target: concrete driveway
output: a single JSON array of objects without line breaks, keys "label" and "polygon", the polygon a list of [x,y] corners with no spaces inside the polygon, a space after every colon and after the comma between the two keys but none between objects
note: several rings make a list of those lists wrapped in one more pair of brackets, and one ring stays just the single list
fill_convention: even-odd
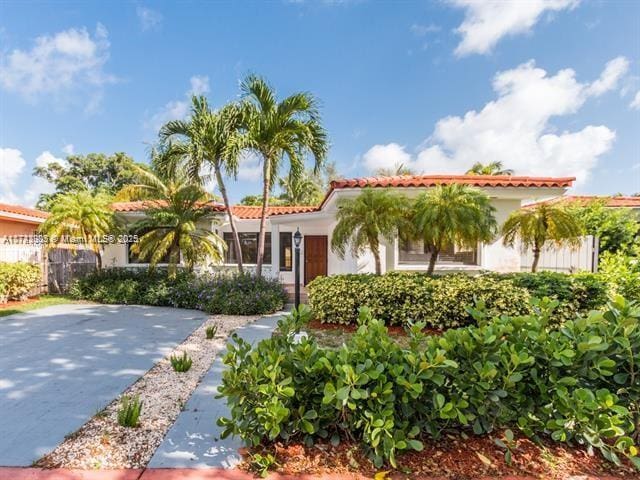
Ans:
[{"label": "concrete driveway", "polygon": [[72,304],[50,307],[0,319],[0,466],[27,466],[56,447],[66,435],[75,431],[181,342],[207,318],[206,314],[198,311],[158,307]]}]

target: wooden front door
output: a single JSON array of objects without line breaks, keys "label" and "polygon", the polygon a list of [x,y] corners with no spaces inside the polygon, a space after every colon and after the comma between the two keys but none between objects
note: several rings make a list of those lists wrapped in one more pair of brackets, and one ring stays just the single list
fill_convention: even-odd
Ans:
[{"label": "wooden front door", "polygon": [[326,276],[327,274],[327,264],[328,260],[327,255],[328,236],[311,236],[304,236],[304,284],[306,285],[317,276],[321,275]]}]

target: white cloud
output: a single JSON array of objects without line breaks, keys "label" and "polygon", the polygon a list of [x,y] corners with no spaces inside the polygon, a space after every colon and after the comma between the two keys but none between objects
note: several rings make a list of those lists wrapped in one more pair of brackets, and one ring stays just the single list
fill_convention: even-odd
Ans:
[{"label": "white cloud", "polygon": [[[10,203],[32,206],[36,203],[41,193],[52,193],[54,190],[54,186],[44,179],[39,177],[33,177],[27,188],[23,191],[18,184],[21,177],[25,174],[31,176],[30,171],[25,172],[26,162],[21,151],[17,149],[9,148],[0,148],[0,170],[3,174],[0,178],[0,201]],[[56,157],[49,151],[44,151],[35,159],[35,165],[43,167],[55,162],[65,165],[64,160]]]},{"label": "white cloud", "polygon": [[210,92],[209,77],[207,76],[195,75],[190,78],[190,88],[185,94],[184,100],[174,100],[167,103],[147,120],[145,122],[145,127],[157,131],[167,122],[173,120],[178,120],[186,118],[189,112],[192,95],[202,95]]},{"label": "white cloud", "polygon": [[210,91],[209,78],[208,76],[196,75],[190,78],[190,82],[191,88],[187,95],[202,95],[207,93]]},{"label": "white cloud", "polygon": [[262,165],[260,159],[256,155],[252,154],[246,154],[241,157],[239,163],[238,180],[249,181],[259,181],[262,177]]},{"label": "white cloud", "polygon": [[633,109],[640,109],[640,91],[638,91],[629,106]]},{"label": "white cloud", "polygon": [[415,23],[411,25],[410,30],[413,34],[419,37],[423,37],[430,33],[436,33],[441,31],[441,27],[432,23],[428,25],[416,24]]},{"label": "white cloud", "polygon": [[0,148],[0,171],[3,173],[0,176],[0,201],[8,203],[18,203],[18,197],[14,192],[15,185],[23,171],[26,163],[20,150],[11,148]]},{"label": "white cloud", "polygon": [[[37,201],[40,195],[44,193],[53,193],[55,189],[54,185],[50,183],[46,180],[40,177],[33,177],[33,178],[23,197],[23,204],[30,206],[34,205]],[[53,163],[58,163],[62,165],[66,163],[62,158],[55,157],[50,151],[44,151],[36,158],[35,163],[37,167],[45,167]]]},{"label": "white cloud", "polygon": [[395,169],[401,165],[409,165],[412,161],[411,155],[405,151],[404,146],[401,146],[396,143],[391,143],[386,145],[375,145],[364,154],[362,159],[363,163],[368,170],[372,172],[381,169]]},{"label": "white cloud", "polygon": [[74,155],[75,151],[75,148],[73,144],[67,144],[62,148],[62,152],[66,155]]},{"label": "white cloud", "polygon": [[77,102],[79,98],[88,103],[89,109],[95,109],[102,96],[104,86],[116,81],[116,77],[105,72],[104,67],[109,57],[108,31],[99,23],[93,36],[84,28],[78,29],[73,28],[48,36],[37,37],[30,51],[16,49],[0,57],[0,86],[6,90],[20,95],[28,101],[34,103],[44,97],[51,97],[60,103]]},{"label": "white cloud", "polygon": [[[615,132],[604,126],[589,125],[578,131],[555,132],[551,120],[555,117],[571,115],[578,111],[589,98],[599,95],[606,90],[604,86],[592,87],[605,78],[611,62],[607,66],[599,79],[592,83],[577,82],[573,69],[562,69],[552,76],[531,61],[513,69],[501,72],[494,77],[493,86],[498,98],[486,104],[480,111],[470,110],[463,116],[449,116],[438,121],[431,135],[413,158],[398,144],[376,145],[363,156],[364,165],[371,170],[383,167],[391,167],[399,161],[419,172],[428,173],[463,173],[475,162],[501,161],[506,168],[514,169],[517,174],[556,176],[576,176],[579,183],[583,183],[596,165],[599,157],[610,149],[615,139]],[[615,82],[605,82],[608,89],[615,88]]]},{"label": "white cloud", "polygon": [[142,31],[149,31],[158,30],[161,28],[163,20],[163,15],[159,12],[149,8],[148,7],[138,6],[136,10],[137,15],[140,22],[141,27]]},{"label": "white cloud", "polygon": [[481,1],[473,0],[448,0],[452,5],[465,10],[465,18],[463,22],[456,30],[463,38],[454,52],[459,56],[475,53],[483,54],[488,53],[505,36],[526,33],[537,23],[543,13],[557,11],[574,8],[581,0],[538,0],[516,1],[490,0]]},{"label": "white cloud", "polygon": [[628,70],[629,66],[629,62],[624,56],[620,56],[613,59],[607,63],[605,68],[599,78],[590,85],[588,91],[590,95],[598,96],[617,87],[619,81]]}]

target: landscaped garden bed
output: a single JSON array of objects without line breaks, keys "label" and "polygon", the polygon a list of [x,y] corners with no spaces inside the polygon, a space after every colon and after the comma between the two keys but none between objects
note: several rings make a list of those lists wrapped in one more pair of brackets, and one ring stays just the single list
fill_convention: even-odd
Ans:
[{"label": "landscaped garden bed", "polygon": [[360,308],[357,330],[340,345],[322,346],[313,336],[298,336],[299,330],[307,330],[310,312],[301,310],[279,325],[279,334],[252,347],[241,340],[228,347],[223,384],[220,391],[231,407],[231,416],[217,422],[226,429],[224,435],[238,435],[252,447],[246,460],[253,470],[279,467],[287,471],[315,461],[319,469],[350,469],[363,473],[390,469],[405,475],[415,472],[433,475],[527,473],[543,472],[543,479],[570,472],[606,474],[613,471],[620,478],[633,478],[640,466],[636,443],[640,424],[640,381],[640,308],[619,297],[607,309],[561,322],[553,317],[560,301],[547,299],[533,303],[530,314],[515,316],[492,316],[481,304],[468,312],[478,326],[450,329],[438,335],[425,335],[423,323],[412,324],[403,340],[398,342],[367,308]]},{"label": "landscaped garden bed", "polygon": [[[235,329],[259,317],[253,316],[216,315],[211,317],[198,328],[166,357],[159,362],[104,409],[99,412],[77,431],[70,433],[56,449],[36,462],[34,466],[47,468],[109,469],[122,468],[141,468],[146,466],[202,378],[209,369],[215,356],[224,348],[227,336]],[[142,406],[137,427],[121,426],[118,417],[124,396],[139,400]],[[180,358],[186,352],[193,365],[185,372],[176,372],[172,366],[171,357]],[[206,333],[209,327],[214,327],[215,332]]]},{"label": "landscaped garden bed", "polygon": [[110,304],[130,304],[174,307],[200,310],[212,314],[239,315],[256,315],[272,313],[283,308],[287,300],[287,294],[282,285],[276,280],[268,279],[248,274],[227,273],[207,274],[197,274],[185,271],[178,272],[175,276],[169,275],[166,269],[109,268],[88,275],[76,282],[70,289],[70,294],[74,298]]},{"label": "landscaped garden bed", "polygon": [[[444,434],[440,440],[424,440],[424,449],[419,452],[408,452],[401,457],[401,464],[396,468],[388,467],[376,468],[357,442],[343,442],[336,446],[326,442],[307,446],[302,443],[275,444],[267,448],[247,449],[244,453],[244,463],[238,468],[260,474],[260,466],[255,462],[256,454],[266,457],[271,454],[276,462],[269,465],[269,470],[286,475],[327,475],[334,474],[353,475],[355,479],[387,478],[397,480],[444,479],[467,480],[481,478],[525,477],[546,480],[565,480],[569,478],[587,480],[587,476],[601,478],[627,480],[640,478],[640,474],[629,464],[618,467],[598,455],[589,454],[587,449],[546,440],[538,445],[525,436],[516,434],[514,441],[510,466],[505,460],[505,449],[497,445],[496,440],[504,439],[504,431],[498,431],[492,436],[474,436],[453,431]],[[374,477],[382,472],[388,472],[386,476]]]}]

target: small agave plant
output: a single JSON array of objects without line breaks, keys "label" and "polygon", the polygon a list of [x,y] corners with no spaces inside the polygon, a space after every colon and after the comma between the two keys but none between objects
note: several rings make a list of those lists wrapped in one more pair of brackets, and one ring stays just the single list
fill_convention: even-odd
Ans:
[{"label": "small agave plant", "polygon": [[206,334],[206,339],[213,339],[216,335],[218,329],[218,325],[214,324],[207,327],[205,332]]},{"label": "small agave plant", "polygon": [[192,360],[188,355],[186,351],[184,351],[182,356],[177,356],[171,355],[170,360],[172,366],[174,371],[182,373],[187,371],[191,368],[192,364]]},{"label": "small agave plant", "polygon": [[139,425],[139,418],[142,411],[142,403],[138,395],[134,397],[124,395],[121,400],[117,418],[119,426],[134,428]]}]

